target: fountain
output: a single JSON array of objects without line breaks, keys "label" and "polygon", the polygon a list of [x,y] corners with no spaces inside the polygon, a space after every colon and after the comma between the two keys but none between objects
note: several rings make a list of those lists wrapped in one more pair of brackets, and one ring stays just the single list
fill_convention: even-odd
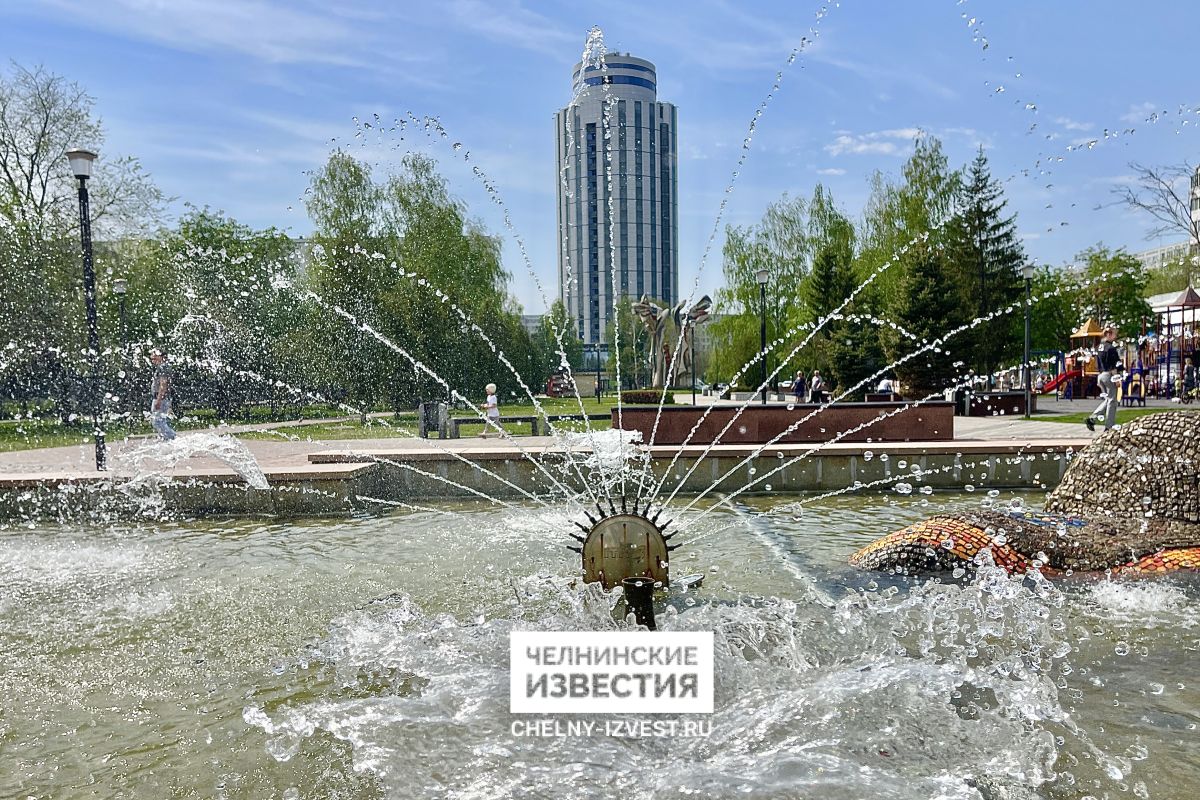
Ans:
[{"label": "fountain", "polygon": [[[301,467],[257,464],[227,438],[190,433],[170,445],[132,446],[113,476],[10,486],[0,550],[0,649],[16,668],[0,670],[0,796],[423,797],[762,797],[1033,798],[1189,796],[1200,783],[1194,748],[1200,687],[1190,678],[1198,584],[1182,570],[1165,582],[1047,580],[1055,573],[1196,566],[1193,424],[1185,414],[1152,418],[1104,436],[1080,455],[1023,443],[975,448],[953,441],[940,397],[923,397],[849,418],[831,402],[780,408],[776,425],[756,436],[744,430],[751,402],[697,414],[679,429],[663,421],[670,408],[616,409],[616,430],[572,432],[554,423],[515,365],[447,292],[400,270],[496,354],[497,369],[510,371],[553,437],[551,445],[522,443],[501,430],[504,448],[458,449],[431,439],[419,450],[332,442]],[[717,692],[705,735],[598,734],[581,723],[568,735],[543,735],[509,710],[507,657],[512,632],[637,632],[645,629],[713,633]],[[498,430],[462,388],[350,308],[279,275],[264,290],[316,309],[384,349]],[[786,335],[803,334],[798,350],[832,322],[898,325],[845,307],[889,265],[855,288],[835,312]],[[783,69],[753,117],[705,252],[705,260],[763,112],[783,81]],[[221,456],[223,474],[168,475],[176,463],[197,453]],[[927,343],[908,333],[913,358],[957,345],[955,338],[1011,306]],[[661,361],[662,386],[673,385],[688,325],[678,326]],[[278,381],[204,353],[205,368],[266,387]],[[399,129],[418,129],[471,158],[437,120],[410,115]],[[933,434],[905,442],[899,413],[927,419]],[[358,417],[366,413],[311,389],[283,388]],[[582,61],[603,67],[604,42],[597,28],[589,36]],[[476,177],[509,216],[490,178],[471,161]],[[186,319],[192,331],[212,327],[199,311]],[[1175,459],[1178,441],[1190,442],[1186,464]],[[916,579],[931,566],[951,574]],[[1132,461],[1137,481],[1119,479]],[[1046,514],[1025,510],[1045,498]]]}]

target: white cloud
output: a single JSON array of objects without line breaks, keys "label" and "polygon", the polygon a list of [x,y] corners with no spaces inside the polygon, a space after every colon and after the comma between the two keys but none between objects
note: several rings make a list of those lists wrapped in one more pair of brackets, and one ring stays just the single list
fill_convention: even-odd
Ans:
[{"label": "white cloud", "polygon": [[854,135],[843,131],[829,144],[825,146],[824,150],[834,157],[844,154],[859,155],[897,155],[902,153],[910,142],[922,132],[919,128],[897,128]]},{"label": "white cloud", "polygon": [[816,170],[817,174],[827,176],[840,176],[846,174],[846,170],[839,168],[824,168]]},{"label": "white cloud", "polygon": [[448,5],[451,16],[459,27],[488,39],[512,47],[518,47],[559,57],[569,54],[581,52],[585,36],[583,32],[571,32],[557,25],[541,14],[521,7],[520,3],[502,5],[496,2],[483,2],[479,0],[458,0]]},{"label": "white cloud", "polygon": [[1084,122],[1077,121],[1065,116],[1059,116],[1054,119],[1054,123],[1058,124],[1068,131],[1088,131],[1094,128],[1094,123]]},{"label": "white cloud", "polygon": [[319,63],[342,66],[366,67],[358,35],[351,27],[327,13],[309,13],[291,3],[277,3],[270,0],[173,0],[166,2],[151,0],[117,0],[103,5],[87,0],[47,0],[47,4],[65,12],[77,25],[104,30],[120,35],[148,40],[186,51],[222,50],[235,52],[268,63]]},{"label": "white cloud", "polygon": [[1130,106],[1128,112],[1121,116],[1120,120],[1132,123],[1139,123],[1144,122],[1154,113],[1158,110],[1157,106],[1153,103],[1149,101]]}]

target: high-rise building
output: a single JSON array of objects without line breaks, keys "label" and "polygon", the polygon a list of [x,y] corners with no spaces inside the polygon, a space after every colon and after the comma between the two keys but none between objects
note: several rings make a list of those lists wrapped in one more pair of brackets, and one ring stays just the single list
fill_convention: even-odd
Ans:
[{"label": "high-rise building", "polygon": [[613,276],[615,271],[617,295],[638,298],[643,294],[671,305],[678,301],[677,117],[675,105],[657,100],[655,67],[651,62],[625,54],[608,53],[603,66],[576,64],[572,77],[574,101],[555,115],[558,187],[559,293],[570,315],[578,322],[580,339],[589,344],[606,344],[607,328],[613,316]]}]

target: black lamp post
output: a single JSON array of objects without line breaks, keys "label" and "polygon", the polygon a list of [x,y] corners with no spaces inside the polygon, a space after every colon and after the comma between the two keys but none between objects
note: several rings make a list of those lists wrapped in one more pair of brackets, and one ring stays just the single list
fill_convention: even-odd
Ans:
[{"label": "black lamp post", "polygon": [[760,373],[761,403],[765,405],[767,401],[767,333],[766,310],[766,286],[769,274],[766,269],[760,269],[756,271],[755,277],[760,289],[760,342],[761,368]]},{"label": "black lamp post", "polygon": [[1024,321],[1024,359],[1025,385],[1024,389],[1025,395],[1025,419],[1029,419],[1031,415],[1032,394],[1031,389],[1031,282],[1034,272],[1034,265],[1027,264],[1022,267],[1022,275],[1024,279],[1026,299]]},{"label": "black lamp post", "polygon": [[88,195],[86,182],[91,177],[93,163],[98,154],[90,150],[77,149],[66,153],[73,174],[79,181],[79,198],[84,290],[88,331],[88,350],[92,359],[91,370],[91,401],[94,430],[96,468],[100,471],[106,470],[106,457],[105,436],[101,423],[101,377],[99,367],[100,351],[93,256]]}]

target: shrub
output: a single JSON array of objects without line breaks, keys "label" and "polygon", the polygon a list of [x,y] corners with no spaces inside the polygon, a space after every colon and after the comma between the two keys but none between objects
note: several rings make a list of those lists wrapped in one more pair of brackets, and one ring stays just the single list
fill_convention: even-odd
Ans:
[{"label": "shrub", "polygon": [[664,405],[670,405],[674,403],[674,397],[672,391],[667,391],[664,399],[662,390],[648,389],[641,390],[628,390],[622,391],[620,396],[622,404],[629,405],[648,404],[658,405],[661,399]]}]

